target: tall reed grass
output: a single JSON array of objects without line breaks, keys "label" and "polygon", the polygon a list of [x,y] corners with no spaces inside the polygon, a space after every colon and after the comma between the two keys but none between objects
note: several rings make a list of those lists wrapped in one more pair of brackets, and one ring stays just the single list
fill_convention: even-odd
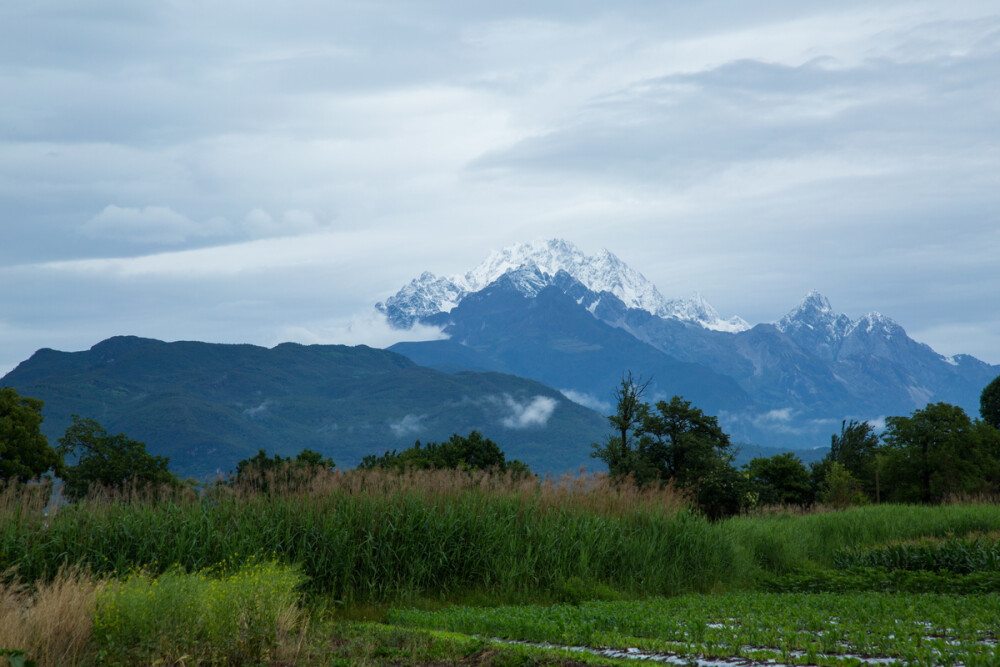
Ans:
[{"label": "tall reed grass", "polygon": [[838,555],[843,549],[878,545],[921,537],[961,536],[1000,529],[1000,505],[984,503],[929,506],[923,505],[873,505],[838,511],[828,511],[799,515],[791,514],[734,518],[720,524],[720,529],[739,546],[744,558],[768,572],[783,574],[803,568],[810,564],[832,568]]},{"label": "tall reed grass", "polygon": [[541,480],[478,472],[368,470],[253,479],[236,486],[221,484],[199,495],[184,489],[99,496],[47,511],[40,491],[0,492],[0,570],[15,566],[26,581],[51,580],[65,563],[79,563],[101,578],[145,568],[155,576],[175,564],[191,573],[261,557],[298,566],[307,579],[307,594],[329,596],[342,603],[377,603],[427,597],[453,598],[464,593],[483,593],[498,600],[581,599],[606,588],[623,593],[666,595],[755,586],[761,573],[781,575],[812,567],[831,568],[842,549],[926,536],[960,535],[1000,529],[1000,506],[989,504],[936,506],[873,506],[812,514],[744,517],[713,523],[692,511],[682,496],[671,488],[638,488],[594,474]]},{"label": "tall reed grass", "polygon": [[27,578],[47,579],[65,562],[83,563],[100,577],[147,566],[154,574],[175,563],[190,572],[261,556],[299,565],[309,581],[308,591],[346,601],[381,601],[473,591],[534,595],[542,591],[559,591],[570,582],[609,586],[617,590],[661,594],[705,590],[732,580],[740,568],[733,543],[718,540],[716,528],[689,509],[680,495],[670,489],[642,489],[613,483],[604,476],[583,475],[541,481],[487,473],[444,471],[353,471],[318,475],[289,489],[269,482],[267,494],[251,483],[235,487],[221,486],[198,498],[172,492],[157,498],[137,494],[90,498],[46,515],[21,511],[16,504],[0,507],[0,564],[16,565]]}]

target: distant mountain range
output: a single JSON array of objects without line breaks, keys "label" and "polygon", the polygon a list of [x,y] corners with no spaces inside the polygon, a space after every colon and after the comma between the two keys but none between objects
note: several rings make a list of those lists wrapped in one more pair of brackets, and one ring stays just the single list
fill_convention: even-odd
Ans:
[{"label": "distant mountain range", "polygon": [[741,460],[795,448],[806,461],[820,456],[843,419],[879,420],[890,415],[906,415],[929,402],[946,401],[976,415],[980,393],[1000,370],[968,355],[945,357],[913,339],[892,319],[874,312],[854,320],[836,312],[822,295],[812,291],[779,322],[751,326],[738,317],[723,318],[703,299],[666,299],[647,279],[606,250],[591,258],[562,239],[516,246],[497,252],[463,276],[438,277],[426,272],[377,307],[397,329],[422,324],[441,328],[448,339],[397,344],[388,349],[283,343],[273,348],[114,337],[80,353],[41,349],[0,380],[24,395],[45,400],[43,431],[53,443],[63,434],[73,414],[94,418],[111,431],[145,442],[152,453],[169,456],[175,472],[200,477],[228,471],[261,448],[288,456],[309,447],[350,468],[365,455],[479,430],[537,471],[564,471],[595,464],[588,445],[607,436],[614,389],[627,369],[653,380],[647,398],[654,401],[680,395],[714,416],[742,448]]},{"label": "distant mountain range", "polygon": [[588,444],[604,437],[608,430],[605,417],[534,381],[492,372],[447,373],[419,366],[400,354],[361,346],[283,344],[271,349],[247,345],[225,345],[191,342],[170,343],[132,337],[114,337],[80,353],[41,349],[0,380],[0,384],[45,401],[43,430],[52,444],[65,432],[73,414],[94,418],[112,433],[122,432],[146,444],[151,453],[170,456],[171,468],[180,474],[202,478],[234,469],[236,462],[262,449],[290,456],[307,447],[333,458],[341,467],[353,467],[367,454],[411,446],[416,441],[446,440],[452,433],[467,434],[475,428],[500,444],[510,458],[520,458],[536,471],[562,471],[593,463]]},{"label": "distant mountain range", "polygon": [[440,279],[427,271],[377,307],[395,327],[406,328],[418,323],[439,326],[449,339],[391,346],[420,364],[451,372],[460,370],[497,371],[534,379],[556,388],[580,403],[607,412],[614,386],[626,369],[654,378],[653,396],[667,398],[678,393],[714,415],[737,441],[782,448],[808,448],[827,445],[843,419],[879,420],[890,415],[905,415],[931,402],[946,401],[977,415],[979,394],[1000,370],[968,355],[945,357],[910,338],[899,324],[876,312],[854,320],[835,312],[826,298],[814,291],[777,323],[750,326],[739,317],[724,319],[703,299],[665,299],[647,279],[606,250],[591,258],[564,240],[516,245],[495,253],[466,275]]}]

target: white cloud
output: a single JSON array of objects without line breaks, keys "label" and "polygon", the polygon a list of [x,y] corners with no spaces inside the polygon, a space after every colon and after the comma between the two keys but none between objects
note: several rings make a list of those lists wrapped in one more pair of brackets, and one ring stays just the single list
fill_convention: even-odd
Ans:
[{"label": "white cloud", "polygon": [[791,408],[784,408],[780,409],[774,409],[762,414],[750,415],[750,420],[757,428],[777,433],[788,434],[802,434],[805,430],[805,426],[795,421],[796,411]]},{"label": "white cloud", "polygon": [[880,433],[884,431],[886,427],[886,416],[882,416],[867,420],[867,424],[873,428],[876,432]]},{"label": "white cloud", "polygon": [[256,419],[268,411],[272,403],[272,402],[269,398],[258,405],[244,410],[244,415],[252,419]]},{"label": "white cloud", "polygon": [[793,408],[787,407],[788,408],[774,409],[760,416],[759,420],[767,422],[789,422],[793,417],[795,412]]},{"label": "white cloud", "polygon": [[369,257],[379,250],[385,255],[394,249],[397,254],[405,251],[400,245],[406,241],[404,236],[372,232],[348,232],[321,233],[296,237],[266,238],[213,247],[152,254],[135,257],[122,257],[49,262],[39,265],[44,269],[91,274],[106,274],[124,277],[146,276],[184,279],[214,277],[223,278],[244,273],[263,273],[280,269],[299,269],[311,265],[353,264],[361,267],[370,266]]},{"label": "white cloud", "polygon": [[603,401],[592,395],[587,393],[568,389],[561,389],[561,393],[573,402],[604,414],[609,414],[612,408],[610,402]]},{"label": "white cloud", "polygon": [[428,415],[421,415],[407,414],[400,420],[396,422],[391,422],[389,425],[395,436],[400,437],[404,437],[421,432],[424,428],[422,421]]},{"label": "white cloud", "polygon": [[[453,3],[390,3],[386,12],[308,2],[293,14],[271,0],[236,18],[224,7],[151,10],[135,4],[80,14],[70,0],[29,4],[0,23],[3,104],[0,116],[0,210],[5,211],[0,266],[57,266],[65,275],[39,275],[51,307],[42,315],[14,291],[0,307],[17,330],[70,331],[79,272],[123,278],[101,294],[116,306],[106,326],[123,329],[129,309],[116,299],[125,283],[153,290],[164,320],[195,331],[204,319],[190,308],[193,280],[204,295],[259,278],[288,295],[280,316],[268,308],[221,326],[217,336],[238,339],[248,330],[307,322],[321,306],[342,317],[424,271],[465,271],[490,249],[537,236],[560,236],[617,252],[672,297],[698,290],[719,295],[713,305],[755,323],[779,318],[810,287],[844,295],[841,307],[849,311],[884,310],[944,354],[967,353],[1000,364],[996,319],[1000,265],[994,261],[999,211],[995,74],[1000,56],[995,1],[849,0],[834,4],[713,0],[696,6],[649,2],[551,4],[502,3],[458,10]],[[253,240],[212,249],[134,257],[136,243],[157,248]],[[335,299],[357,301],[341,311],[312,296],[323,288]],[[319,268],[341,263],[350,268],[318,281]],[[323,327],[309,324],[304,333],[323,338]],[[10,348],[11,338],[0,331],[0,348]]]},{"label": "white cloud", "polygon": [[174,244],[183,242],[195,237],[208,237],[226,235],[230,230],[228,222],[221,218],[214,218],[199,224],[166,206],[147,206],[142,208],[122,207],[113,204],[105,207],[102,211],[85,222],[80,228],[81,232],[91,237],[109,238],[149,244]]},{"label": "white cloud", "polygon": [[533,427],[544,427],[553,413],[558,403],[555,399],[539,395],[534,397],[530,401],[522,403],[517,401],[506,393],[503,397],[503,404],[510,413],[500,421],[504,427],[514,429],[523,429]]},{"label": "white cloud", "polygon": [[281,328],[280,335],[283,340],[294,340],[309,344],[367,345],[372,347],[385,348],[399,342],[410,342],[448,339],[440,328],[417,323],[412,328],[404,330],[393,328],[388,322],[384,314],[373,309],[354,316],[316,325],[288,326]]}]

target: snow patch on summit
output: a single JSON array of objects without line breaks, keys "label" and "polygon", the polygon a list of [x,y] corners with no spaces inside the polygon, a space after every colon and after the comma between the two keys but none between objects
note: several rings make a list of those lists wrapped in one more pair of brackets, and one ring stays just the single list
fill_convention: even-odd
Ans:
[{"label": "snow patch on summit", "polygon": [[627,307],[645,310],[661,318],[680,320],[718,331],[737,332],[749,329],[749,325],[738,316],[725,320],[697,293],[693,299],[665,299],[651,282],[606,249],[593,256],[586,255],[574,245],[561,238],[513,245],[491,253],[481,264],[463,275],[438,277],[427,271],[376,308],[387,315],[396,326],[406,329],[421,318],[443,312],[450,312],[467,295],[481,290],[505,275],[510,276],[518,290],[533,297],[562,270],[594,293],[608,292],[622,301]]}]

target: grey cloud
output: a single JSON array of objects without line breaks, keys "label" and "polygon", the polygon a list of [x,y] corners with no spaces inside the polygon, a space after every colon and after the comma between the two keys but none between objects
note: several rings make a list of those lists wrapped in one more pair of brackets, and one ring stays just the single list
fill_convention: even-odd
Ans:
[{"label": "grey cloud", "polygon": [[218,217],[201,222],[196,222],[166,206],[123,207],[111,204],[79,226],[79,233],[93,238],[144,245],[176,245],[199,239],[215,240],[216,243],[255,239],[292,236],[321,232],[330,229],[330,225],[319,221],[311,212],[298,209],[287,210],[277,219],[261,208],[251,210],[240,223],[233,224],[224,218]]},{"label": "grey cloud", "polygon": [[246,216],[243,225],[245,230],[253,237],[264,237],[290,235],[322,231],[329,226],[320,223],[311,212],[295,209],[286,211],[280,220],[276,220],[268,213],[261,209],[255,209]]},{"label": "grey cloud", "polygon": [[142,243],[157,244],[161,243],[170,244],[180,243],[191,237],[216,236],[227,234],[230,230],[229,225],[224,219],[213,219],[201,224],[196,223],[168,207],[160,206],[148,206],[141,208],[120,207],[112,204],[80,226],[81,232],[90,236],[117,238]]},{"label": "grey cloud", "polygon": [[472,170],[539,174],[578,173],[604,178],[690,184],[737,163],[783,159],[849,150],[903,160],[929,153],[945,160],[976,147],[1000,144],[1000,131],[996,123],[995,77],[1000,69],[1000,51],[993,31],[970,54],[939,54],[928,62],[913,63],[882,58],[847,67],[821,57],[799,66],[743,59],[704,71],[642,81],[591,101],[575,124],[525,140],[508,149],[486,155],[471,165]]},{"label": "grey cloud", "polygon": [[[703,290],[718,308],[756,322],[777,319],[809,289],[817,286],[850,313],[883,310],[948,353],[967,352],[998,362],[993,312],[1000,312],[995,242],[1000,224],[998,80],[1000,44],[995,2],[843,1],[834,6],[778,0],[761,3],[721,0],[684,4],[626,0],[613,6],[595,0],[497,3],[380,1],[371,3],[263,2],[238,9],[222,4],[44,1],[0,5],[0,155],[1,267],[158,254],[157,266],[183,261],[175,271],[89,275],[38,269],[15,270],[19,290],[0,303],[0,344],[9,364],[44,344],[73,349],[119,333],[272,344],[287,336],[319,341],[344,328],[352,341],[385,328],[353,323],[351,313],[361,313],[421,271],[463,272],[490,249],[534,237],[564,235],[595,251],[606,246],[647,274],[669,296]],[[328,232],[365,234],[377,241],[292,266],[287,245],[261,240],[297,234],[303,245]],[[162,252],[209,248],[202,258],[226,266],[240,254],[239,270],[180,275],[193,259]]]}]

